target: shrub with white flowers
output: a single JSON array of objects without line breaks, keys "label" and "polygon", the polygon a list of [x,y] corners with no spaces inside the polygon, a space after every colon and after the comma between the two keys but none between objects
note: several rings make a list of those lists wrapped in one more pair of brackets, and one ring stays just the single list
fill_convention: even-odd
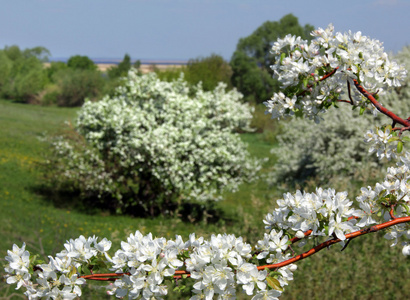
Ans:
[{"label": "shrub with white flowers", "polygon": [[[273,50],[277,55],[276,74],[283,84],[283,90],[266,103],[270,112],[276,117],[301,115],[320,122],[320,115],[335,103],[344,102],[364,109],[368,106],[372,106],[393,121],[391,125],[382,126],[366,133],[366,140],[377,157],[398,158],[397,167],[389,167],[384,180],[372,187],[363,187],[354,207],[346,192],[337,192],[333,189],[317,188],[314,193],[297,192],[284,194],[283,199],[277,200],[277,207],[265,217],[264,222],[268,231],[255,245],[249,245],[240,237],[225,234],[213,235],[209,241],[192,234],[186,242],[179,235],[173,240],[154,237],[150,234],[144,236],[138,231],[130,235],[112,257],[108,252],[111,245],[106,239],[80,237],[65,244],[65,250],[51,258],[48,264],[36,262],[25,249],[25,244],[20,248],[15,245],[6,258],[7,282],[26,289],[25,294],[31,299],[43,297],[71,299],[81,295],[81,286],[85,280],[115,280],[109,293],[119,298],[161,299],[169,291],[165,283],[178,281],[178,288],[183,287],[186,280],[193,280],[192,299],[233,299],[239,289],[256,299],[278,299],[293,277],[292,273],[297,269],[295,263],[337,243],[347,247],[352,239],[374,232],[387,229],[386,239],[393,240],[393,246],[401,242],[403,255],[410,255],[410,217],[409,213],[410,193],[410,153],[403,150],[403,145],[409,140],[402,134],[410,129],[410,121],[399,117],[378,102],[375,89],[398,85],[406,73],[399,65],[390,61],[382,49],[380,42],[364,37],[359,33],[335,33],[331,25],[325,30],[319,29],[313,32],[315,39],[309,44],[296,37],[288,36],[274,44]],[[310,239],[318,241],[312,249],[297,255],[293,253],[292,244],[305,242]],[[99,268],[108,268],[112,273],[94,273]],[[348,100],[341,98],[344,84]]]},{"label": "shrub with white flowers", "polygon": [[131,207],[142,207],[153,215],[155,209],[167,209],[174,201],[207,201],[220,199],[219,192],[224,189],[235,190],[242,181],[254,179],[259,168],[258,162],[250,157],[246,144],[240,140],[237,130],[251,131],[249,126],[252,116],[252,110],[248,105],[241,102],[243,96],[235,90],[226,91],[223,82],[212,91],[206,93],[199,84],[196,88],[194,95],[189,95],[189,88],[183,78],[173,82],[160,81],[155,73],[141,76],[131,69],[123,85],[117,89],[114,97],[107,96],[97,102],[86,102],[80,111],[75,127],[80,137],[76,139],[59,139],[54,142],[55,152],[55,159],[49,162],[53,180],[56,177],[65,184],[71,183],[86,195],[97,195],[103,199],[108,196],[111,204],[119,211]]}]

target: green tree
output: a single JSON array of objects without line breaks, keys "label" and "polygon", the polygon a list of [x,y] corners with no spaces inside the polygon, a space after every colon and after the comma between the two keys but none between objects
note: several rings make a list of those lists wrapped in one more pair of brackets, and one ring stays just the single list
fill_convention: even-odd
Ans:
[{"label": "green tree", "polygon": [[22,52],[18,46],[14,45],[10,46],[6,46],[3,51],[8,56],[10,60],[15,61],[21,58],[22,56]]},{"label": "green tree", "polygon": [[274,41],[288,34],[300,36],[305,39],[311,39],[310,34],[314,27],[308,24],[302,27],[298,22],[298,18],[289,13],[278,21],[267,21],[259,27],[249,36],[239,40],[236,50],[231,59],[230,65],[233,71],[232,78],[232,85],[244,94],[246,100],[259,103],[269,99],[273,92],[278,90],[278,82],[272,78],[272,72],[269,66],[273,64],[273,55],[270,54],[270,49]]},{"label": "green tree", "polygon": [[133,66],[135,69],[139,69],[141,65],[141,61],[140,60],[136,60],[133,65]]},{"label": "green tree", "polygon": [[190,59],[185,70],[185,77],[188,83],[195,85],[202,81],[203,90],[208,91],[214,90],[218,83],[219,82],[225,82],[230,88],[231,84],[230,81],[232,73],[229,63],[224,60],[221,56],[214,54],[210,56],[204,58]]},{"label": "green tree", "polygon": [[49,56],[51,56],[51,54],[49,50],[44,47],[38,46],[37,47],[25,49],[22,54],[26,57],[35,57],[42,62],[46,62],[49,60]]},{"label": "green tree", "polygon": [[2,50],[0,50],[0,96],[9,99],[21,102],[30,102],[36,98],[38,93],[44,88],[48,81],[47,74],[43,67],[43,61],[48,58],[49,52],[48,50],[42,47],[37,47],[30,49],[21,50],[18,46],[12,45],[14,46],[7,46]]},{"label": "green tree", "polygon": [[67,64],[68,67],[73,69],[90,70],[95,70],[98,68],[97,67],[92,60],[88,57],[86,56],[77,55],[70,57],[69,60],[68,59]]},{"label": "green tree", "polygon": [[117,65],[119,66],[110,67],[112,68],[108,69],[107,74],[110,79],[113,79],[121,77],[126,76],[132,65],[131,64],[131,59],[129,55],[127,54],[125,54],[123,60]]}]

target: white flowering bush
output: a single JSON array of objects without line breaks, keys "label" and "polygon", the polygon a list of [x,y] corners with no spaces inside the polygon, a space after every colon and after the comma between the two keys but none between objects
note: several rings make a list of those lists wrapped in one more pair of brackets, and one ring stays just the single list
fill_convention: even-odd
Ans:
[{"label": "white flowering bush", "polygon": [[73,139],[59,139],[54,142],[55,159],[49,163],[53,174],[58,173],[57,178],[65,184],[69,183],[80,190],[86,195],[97,195],[103,199],[108,197],[117,210],[142,207],[153,215],[160,207],[163,211],[176,201],[207,201],[220,199],[219,193],[224,189],[235,190],[242,181],[254,179],[259,168],[257,161],[250,158],[246,145],[240,139],[237,130],[250,130],[249,126],[252,116],[252,109],[246,104],[241,103],[242,95],[235,90],[225,91],[226,86],[221,83],[211,92],[203,91],[201,85],[197,86],[194,96],[189,95],[189,88],[183,78],[173,82],[165,82],[158,79],[155,73],[140,76],[134,71],[130,71],[123,85],[117,89],[115,95],[111,97],[107,96],[97,102],[86,102],[80,111],[75,127],[81,138]]},{"label": "white flowering bush", "polygon": [[[109,288],[109,293],[119,298],[140,299],[162,299],[168,292],[169,287],[178,281],[177,289],[182,289],[188,280],[193,282],[191,299],[234,299],[238,291],[251,295],[256,299],[278,299],[292,279],[298,261],[305,259],[339,242],[345,249],[351,240],[369,233],[386,230],[385,238],[393,241],[392,247],[401,243],[403,255],[410,256],[410,152],[404,151],[403,147],[408,141],[404,133],[410,129],[410,121],[398,116],[381,105],[372,89],[380,89],[399,85],[406,72],[397,64],[388,60],[379,42],[362,37],[360,33],[333,33],[333,26],[324,30],[320,28],[312,33],[316,38],[309,44],[296,37],[288,36],[274,44],[273,51],[278,55],[275,69],[284,89],[265,104],[274,117],[302,115],[319,122],[321,113],[338,101],[362,108],[372,106],[390,119],[393,124],[366,131],[365,138],[370,150],[379,158],[397,159],[396,167],[389,167],[384,180],[372,186],[362,187],[355,203],[349,199],[347,192],[337,192],[333,189],[318,188],[312,194],[300,191],[284,194],[282,199],[277,200],[275,208],[263,220],[267,231],[255,245],[250,245],[240,237],[225,234],[213,235],[207,240],[192,233],[185,242],[178,234],[173,241],[149,234],[144,236],[138,231],[130,235],[113,254],[109,254],[111,243],[106,239],[80,237],[65,244],[65,249],[54,257],[49,256],[49,263],[39,262],[22,247],[15,245],[8,252],[6,270],[7,283],[23,287],[29,299],[44,298],[58,298],[71,299],[81,295],[81,288],[85,280],[115,281]],[[294,252],[292,245],[298,243],[303,245],[310,239],[316,240],[314,247],[300,254]],[[342,85],[346,83],[348,100],[342,98]],[[98,269],[112,273],[96,273]]]}]

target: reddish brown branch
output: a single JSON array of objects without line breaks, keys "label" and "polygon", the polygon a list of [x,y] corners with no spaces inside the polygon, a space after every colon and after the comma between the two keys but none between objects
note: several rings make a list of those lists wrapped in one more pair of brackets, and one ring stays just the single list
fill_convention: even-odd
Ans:
[{"label": "reddish brown branch", "polygon": [[391,205],[390,208],[391,206],[391,210],[389,212],[390,216],[392,220],[397,219],[396,215],[395,217],[394,214],[394,209],[395,205]]},{"label": "reddish brown branch", "polygon": [[[316,82],[320,82],[328,78],[334,74],[335,74],[338,69],[338,67],[328,73],[323,76],[323,77],[316,81]],[[309,92],[307,91],[315,85],[312,84],[310,84],[306,86],[307,89],[299,93],[297,96],[302,96],[306,93]],[[312,73],[312,77],[313,76],[316,74]]]},{"label": "reddish brown branch", "polygon": [[342,100],[335,100],[338,102],[342,102],[347,103],[351,105],[355,105],[350,101],[348,100],[344,100],[340,99]]},{"label": "reddish brown branch", "polygon": [[405,131],[410,130],[410,127],[396,127],[392,128],[392,131],[399,131],[399,136],[401,136],[401,134]]},{"label": "reddish brown branch", "polygon": [[322,81],[326,79],[334,74],[335,74],[339,67],[337,67],[330,72],[326,74],[320,79],[318,80],[321,81]]},{"label": "reddish brown branch", "polygon": [[[260,266],[259,265],[258,270],[262,270],[266,268],[270,269],[274,269],[283,267],[287,265],[291,264],[306,258],[320,251],[321,250],[341,241],[340,239],[332,239],[320,244],[304,253],[294,257],[282,262],[275,264]],[[410,222],[410,216],[405,217],[397,218],[393,220],[377,225],[351,233],[345,235],[346,239],[351,239],[363,235],[370,233],[376,232],[381,230],[398,224]]]},{"label": "reddish brown branch", "polygon": [[399,117],[395,114],[384,107],[375,99],[374,94],[370,93],[360,85],[356,79],[352,79],[358,91],[370,101],[376,109],[393,120],[394,124],[398,123],[405,127],[406,128],[394,128],[394,130],[401,130],[401,132],[404,130],[409,130],[410,128],[410,121],[408,120],[403,119]]},{"label": "reddish brown branch", "polygon": [[[272,264],[268,265],[258,266],[258,270],[271,269],[277,269],[296,262],[304,259],[317,253],[323,249],[340,242],[341,240],[337,238],[333,238],[316,246],[308,251],[293,257],[285,261],[276,264]],[[347,242],[350,240],[363,235],[379,231],[398,224],[410,222],[410,216],[405,217],[401,217],[399,218],[395,217],[391,220],[384,223],[372,226],[355,232],[349,233],[345,235]],[[118,278],[108,278],[111,277],[119,277],[130,273],[109,273],[107,274],[97,274],[80,276],[80,278],[91,280],[114,281]],[[183,270],[176,270],[173,279],[180,279],[184,277],[190,277],[190,272]],[[292,244],[300,240],[300,238],[295,237],[290,240]],[[304,233],[306,237],[311,234],[313,230],[309,230]],[[358,217],[352,217],[348,219],[357,218]]]},{"label": "reddish brown branch", "polygon": [[[378,102],[374,96],[376,95],[378,91],[374,94],[369,92],[361,85],[359,83],[356,79],[352,79],[355,86],[361,94],[367,98],[373,105],[376,109],[393,120],[393,126],[398,123],[404,127],[393,128],[394,131],[400,131],[400,136],[403,131],[410,130],[410,119],[403,119],[399,117],[395,114],[387,109]],[[351,96],[350,83],[351,82],[347,81],[348,93],[350,101],[346,100],[336,100],[339,102],[345,102],[354,105],[353,100]],[[325,80],[331,76],[340,68],[336,67],[330,72],[326,74],[316,82],[318,82]],[[314,86],[311,84],[307,85],[307,89],[298,94],[297,96],[303,96],[307,91]]]}]

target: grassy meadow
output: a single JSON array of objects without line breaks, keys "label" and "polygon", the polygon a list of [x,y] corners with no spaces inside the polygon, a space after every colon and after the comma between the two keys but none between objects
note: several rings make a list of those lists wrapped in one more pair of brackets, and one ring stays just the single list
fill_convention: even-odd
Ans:
[{"label": "grassy meadow", "polygon": [[[30,253],[38,253],[46,257],[62,250],[65,241],[80,235],[106,237],[113,242],[112,253],[129,234],[138,230],[145,234],[151,232],[156,236],[172,238],[178,233],[185,238],[194,231],[198,236],[208,237],[212,234],[227,233],[244,236],[248,242],[254,243],[263,236],[264,228],[262,220],[267,212],[274,208],[276,199],[281,196],[279,192],[267,186],[262,178],[253,183],[243,184],[237,193],[225,192],[223,201],[216,203],[212,212],[216,217],[214,222],[208,222],[204,219],[197,220],[193,215],[189,220],[183,221],[177,217],[140,218],[112,215],[104,211],[83,212],[72,208],[68,196],[65,203],[55,205],[51,195],[47,196],[38,192],[41,185],[41,176],[38,166],[47,156],[47,144],[40,139],[45,135],[56,134],[64,128],[64,123],[73,121],[78,109],[36,106],[12,103],[4,100],[0,101],[0,265],[6,264],[4,258],[14,243],[20,246],[24,240]],[[383,232],[354,239],[343,252],[338,251],[342,248],[337,245],[299,263],[294,280],[280,299],[407,299],[410,293],[407,289],[410,284],[410,261],[401,254],[401,247],[390,247],[390,243],[383,238]],[[250,152],[260,158],[269,157],[262,174],[274,163],[275,158],[270,155],[270,150],[274,145],[266,139],[266,135],[256,133],[241,135],[244,141],[248,143]],[[0,299],[15,299],[24,298],[20,291],[15,291],[0,278]],[[85,291],[84,298],[100,299],[106,297],[103,290],[97,293]],[[185,298],[185,295],[171,293],[170,298],[174,299]],[[296,245],[292,248],[298,253],[308,248],[300,249]],[[248,299],[245,295],[238,298]],[[91,288],[99,288],[93,284]]]}]

